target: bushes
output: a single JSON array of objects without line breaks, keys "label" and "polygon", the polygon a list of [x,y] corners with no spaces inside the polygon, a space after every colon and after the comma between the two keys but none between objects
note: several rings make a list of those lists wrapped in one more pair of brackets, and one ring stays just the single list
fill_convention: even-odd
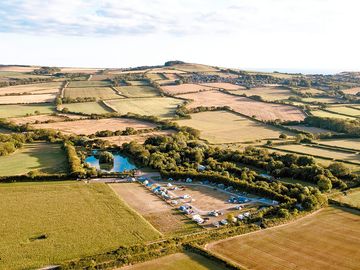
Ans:
[{"label": "bushes", "polygon": [[79,177],[84,177],[86,173],[84,168],[82,166],[81,161],[76,152],[76,150],[72,143],[68,142],[64,142],[64,144],[63,146],[66,152],[68,159],[68,160],[70,167],[70,173],[72,176]]}]

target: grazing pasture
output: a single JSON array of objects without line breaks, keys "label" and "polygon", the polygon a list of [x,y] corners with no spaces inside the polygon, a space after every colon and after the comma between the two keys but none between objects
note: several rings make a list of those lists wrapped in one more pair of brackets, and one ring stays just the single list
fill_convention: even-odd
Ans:
[{"label": "grazing pasture", "polygon": [[163,97],[155,97],[151,98],[130,98],[126,99],[110,100],[106,101],[109,105],[117,110],[121,114],[134,113],[142,115],[152,115],[164,118],[168,118],[173,116],[176,110],[179,105],[183,104],[184,101],[179,99]]},{"label": "grazing pasture", "polygon": [[277,145],[272,148],[275,148],[281,150],[297,152],[301,154],[308,155],[316,155],[316,156],[339,160],[351,162],[360,164],[360,156],[359,154],[346,152],[340,150],[336,150],[319,148],[314,146],[300,145],[295,144],[293,145]]},{"label": "grazing pasture", "polygon": [[195,84],[181,84],[179,85],[174,85],[162,86],[162,88],[166,93],[174,95],[189,93],[195,92],[206,91],[215,89],[215,87],[208,86]]},{"label": "grazing pasture", "polygon": [[159,96],[159,91],[154,88],[150,86],[120,86],[122,87],[118,87],[114,88],[118,91],[119,94],[129,98],[138,97],[150,97]]},{"label": "grazing pasture", "polygon": [[96,133],[98,131],[109,130],[111,131],[124,130],[128,127],[132,127],[136,130],[147,129],[155,128],[157,126],[151,123],[137,120],[133,119],[121,118],[108,118],[104,119],[90,119],[74,121],[70,121],[51,123],[35,124],[31,126],[37,129],[52,129],[60,131],[67,134],[75,134],[79,135],[81,134],[88,135]]},{"label": "grazing pasture", "polygon": [[111,88],[109,87],[83,87],[79,88],[66,88],[64,92],[64,96],[69,98],[76,99],[74,98],[93,97],[97,99],[97,100],[102,99],[110,99],[123,98],[122,96],[118,95],[118,93]]},{"label": "grazing pasture", "polygon": [[41,123],[50,121],[51,122],[59,122],[63,121],[67,119],[67,117],[54,115],[33,115],[31,116],[23,117],[19,117],[11,118],[10,120],[16,124],[19,125],[29,124],[36,123]]},{"label": "grazing pasture", "polygon": [[13,153],[9,155],[4,156],[0,156],[0,176],[21,175],[28,173],[30,171],[35,170],[45,174],[61,173],[65,173],[67,170],[67,160],[64,152],[59,144],[39,143],[29,143],[31,144],[26,144],[20,149]]},{"label": "grazing pasture", "polygon": [[203,92],[179,95],[179,97],[194,100],[187,107],[194,108],[201,106],[228,106],[235,111],[251,117],[254,116],[258,119],[265,120],[274,120],[278,119],[284,121],[300,121],[305,118],[305,114],[298,108],[292,106],[279,104],[266,103],[257,101],[243,97],[239,97],[217,91],[206,91],[208,92]]},{"label": "grazing pasture", "polygon": [[132,86],[145,86],[149,85],[149,82],[146,80],[135,80],[133,81],[127,81],[127,83],[128,83]]},{"label": "grazing pasture", "polygon": [[308,132],[314,134],[324,134],[328,133],[335,134],[339,134],[339,133],[332,131],[320,128],[307,126],[301,125],[295,125],[293,126],[287,126],[287,127],[300,131]]},{"label": "grazing pasture", "polygon": [[344,114],[353,117],[360,117],[360,110],[345,106],[330,106],[332,107],[327,107],[326,110],[336,113]]},{"label": "grazing pasture", "polygon": [[39,103],[45,103],[52,102],[56,99],[56,94],[34,94],[33,95],[29,95],[9,96],[0,96],[0,104],[20,104]]},{"label": "grazing pasture", "polygon": [[289,135],[293,135],[292,133],[254,121],[236,114],[224,111],[212,111],[204,112],[192,114],[190,119],[176,121],[179,125],[192,127],[201,131],[201,138],[205,139],[211,143],[215,144],[228,143],[242,142],[259,140],[270,139],[277,139],[281,133]]},{"label": "grazing pasture", "polygon": [[346,139],[329,139],[318,141],[316,142],[320,144],[336,147],[339,147],[351,149],[355,150],[360,151],[360,139],[354,138],[348,138]]},{"label": "grazing pasture", "polygon": [[107,185],[100,183],[86,184],[82,182],[51,182],[47,183],[34,183],[4,184],[0,186],[0,250],[1,258],[0,269],[33,269],[59,263],[63,261],[103,252],[121,245],[129,245],[157,239],[160,235],[154,228],[124,202],[119,199]]},{"label": "grazing pasture", "polygon": [[158,230],[162,233],[167,235],[182,234],[199,230],[202,229],[185,216],[176,210],[161,199],[139,184],[135,183],[123,183],[121,184],[111,184],[111,188],[127,203],[138,212],[154,226]]},{"label": "grazing pasture", "polygon": [[311,111],[311,114],[318,117],[328,118],[332,118],[347,119],[356,119],[355,117],[347,116],[334,113],[327,112],[327,111],[318,110],[315,110]]},{"label": "grazing pasture", "polygon": [[315,95],[318,94],[324,94],[324,91],[318,89],[312,88],[298,88],[297,90],[301,92],[302,93],[307,93]]},{"label": "grazing pasture", "polygon": [[327,270],[350,269],[357,269],[360,258],[359,244],[360,238],[360,232],[359,228],[360,218],[360,212],[347,210],[339,208],[328,207],[298,220],[285,225],[271,228],[212,243],[207,245],[207,249],[218,254],[247,269],[262,270],[305,269]]},{"label": "grazing pasture", "polygon": [[218,71],[218,69],[217,68],[205,65],[199,64],[186,63],[184,64],[179,64],[171,66],[171,68],[186,72],[211,72]]},{"label": "grazing pasture", "polygon": [[288,99],[291,95],[295,95],[289,90],[278,86],[269,86],[265,87],[261,87],[248,89],[243,89],[239,90],[231,91],[231,93],[239,95],[254,96],[254,95],[262,97],[264,100],[271,101]]},{"label": "grazing pasture", "polygon": [[189,270],[187,269],[196,270],[224,270],[229,269],[221,265],[198,254],[187,252],[182,253],[178,253],[166,256],[153,260],[142,263],[129,266],[123,267],[117,270],[160,270],[158,269],[165,270]]},{"label": "grazing pasture", "polygon": [[100,81],[101,80],[95,81],[92,80],[88,81],[71,81],[67,87],[68,88],[93,88],[102,87],[111,86],[111,82],[109,81],[104,81],[106,80]]},{"label": "grazing pasture", "polygon": [[203,83],[200,85],[207,86],[213,88],[218,88],[228,90],[234,90],[245,89],[245,87],[239,85],[228,83]]},{"label": "grazing pasture", "polygon": [[5,87],[0,88],[0,95],[17,94],[21,94],[25,93],[30,94],[35,94],[58,93],[63,83],[61,82],[51,82],[49,83],[42,83],[34,84],[20,85]]},{"label": "grazing pasture", "polygon": [[342,101],[336,98],[328,97],[310,97],[308,98],[302,98],[303,103],[304,102],[313,103],[323,103],[327,104],[334,103],[339,103]]},{"label": "grazing pasture", "polygon": [[360,208],[360,188],[355,188],[357,189],[348,190],[345,192],[339,194],[331,198],[339,202],[349,204],[355,207],[356,207]]},{"label": "grazing pasture", "polygon": [[36,113],[45,114],[50,114],[54,112],[55,110],[54,105],[50,104],[24,104],[18,105],[0,105],[0,118],[17,117],[26,116],[24,115],[33,114],[38,114]]},{"label": "grazing pasture", "polygon": [[61,109],[66,108],[70,111],[70,112],[88,114],[88,115],[93,114],[105,114],[113,111],[108,108],[104,105],[98,102],[87,102],[83,103],[74,103],[64,104],[58,107]]}]

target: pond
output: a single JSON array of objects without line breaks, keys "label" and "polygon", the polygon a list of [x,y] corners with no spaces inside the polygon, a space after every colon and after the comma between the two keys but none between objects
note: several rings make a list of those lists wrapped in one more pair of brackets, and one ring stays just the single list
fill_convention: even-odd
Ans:
[{"label": "pond", "polygon": [[92,155],[88,156],[85,160],[86,163],[94,167],[98,170],[100,170],[106,172],[122,172],[131,170],[137,168],[135,164],[134,163],[130,161],[130,159],[118,153],[112,153],[114,157],[114,163],[112,164],[100,164],[99,161],[98,155],[96,155],[97,151],[93,151]]}]

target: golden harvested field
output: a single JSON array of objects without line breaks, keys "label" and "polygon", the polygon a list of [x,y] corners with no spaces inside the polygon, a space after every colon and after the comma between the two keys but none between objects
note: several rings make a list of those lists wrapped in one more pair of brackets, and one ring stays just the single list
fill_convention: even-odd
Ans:
[{"label": "golden harvested field", "polygon": [[148,81],[144,80],[135,80],[133,81],[127,81],[127,83],[128,83],[132,86],[147,86],[149,85]]},{"label": "golden harvested field", "polygon": [[294,126],[287,126],[287,127],[298,130],[298,131],[302,131],[307,132],[314,134],[322,134],[326,133],[339,134],[339,133],[332,131],[320,128],[314,127],[305,126],[301,125],[296,125]]},{"label": "golden harvested field", "polygon": [[315,103],[313,102],[326,103],[339,103],[342,101],[336,98],[326,97],[310,97],[308,98],[302,98],[303,103],[304,102]]},{"label": "golden harvested field", "polygon": [[66,117],[63,117],[55,115],[32,115],[34,116],[21,117],[17,117],[9,119],[16,124],[19,125],[23,125],[28,123],[31,124],[37,122],[35,123],[40,123],[48,121],[57,122],[63,121],[67,119]]},{"label": "golden harvested field", "polygon": [[152,115],[164,118],[168,118],[173,116],[176,110],[179,105],[183,104],[184,101],[179,99],[163,97],[153,97],[149,98],[131,98],[114,100],[110,100],[106,101],[109,105],[117,110],[121,114],[134,113],[142,115]]},{"label": "golden harvested field", "polygon": [[97,99],[110,99],[123,98],[122,96],[118,95],[118,93],[111,88],[109,87],[81,87],[77,88],[66,88],[64,92],[64,96],[67,97],[71,98],[86,97],[93,97]]},{"label": "golden harvested field", "polygon": [[255,95],[260,96],[265,100],[270,101],[280,100],[287,99],[292,95],[291,91],[277,86],[270,86],[266,87],[262,87],[247,89],[231,91],[231,93],[241,95],[251,96]]},{"label": "golden harvested field", "polygon": [[84,68],[68,67],[63,67],[62,69],[61,67],[61,72],[64,73],[83,73],[92,74],[96,73],[102,69],[94,68]]},{"label": "golden harvested field", "polygon": [[182,253],[178,253],[166,256],[153,260],[142,263],[129,266],[123,267],[117,270],[187,270],[191,269],[192,270],[224,270],[228,269],[223,266],[212,261],[200,255],[193,253],[187,252]]},{"label": "golden harvested field", "polygon": [[150,69],[149,73],[166,73],[179,74],[183,74],[188,72],[178,70],[173,68],[155,68],[151,70]]},{"label": "golden harvested field", "polygon": [[217,87],[213,87],[195,84],[179,84],[181,85],[176,85],[162,86],[162,89],[166,92],[170,94],[175,95],[189,93],[195,92],[206,91],[211,90],[216,88]]},{"label": "golden harvested field", "polygon": [[30,84],[25,85],[21,85],[5,87],[0,88],[0,95],[13,94],[18,94],[29,93],[33,94],[54,93],[58,93],[63,83],[61,82],[52,82],[50,83]]},{"label": "golden harvested field", "polygon": [[122,146],[123,143],[128,143],[132,141],[135,141],[139,143],[144,143],[147,138],[154,136],[164,136],[169,135],[175,133],[175,131],[169,130],[165,130],[163,131],[157,131],[145,133],[134,135],[121,136],[101,137],[97,138],[102,140],[107,141],[112,144],[119,146]]},{"label": "golden harvested field", "polygon": [[350,149],[359,150],[360,152],[360,139],[350,138],[346,138],[348,139],[334,139],[317,141],[317,143],[318,143],[330,146],[341,147]]},{"label": "golden harvested field", "polygon": [[360,188],[356,188],[356,189],[347,190],[346,193],[346,194],[343,193],[331,198],[342,203],[346,203],[359,208],[360,206]]},{"label": "golden harvested field", "polygon": [[20,104],[39,103],[43,103],[52,102],[56,99],[56,94],[32,94],[34,95],[30,95],[10,96],[0,96],[0,104]]},{"label": "golden harvested field", "polygon": [[0,66],[0,71],[17,72],[31,72],[40,67],[32,66],[14,66],[8,65],[10,66]]},{"label": "golden harvested field", "polygon": [[58,107],[61,109],[66,108],[68,108],[70,112],[80,113],[89,114],[105,114],[113,111],[108,108],[102,104],[98,102],[87,102],[83,103],[74,103],[64,104]]},{"label": "golden harvested field", "polygon": [[54,112],[54,106],[51,104],[23,104],[21,105],[0,105],[0,118],[17,117],[24,116],[28,114],[34,114],[37,112],[43,114],[50,114]]},{"label": "golden harvested field", "polygon": [[243,97],[239,97],[217,91],[206,91],[208,92],[203,92],[179,95],[179,97],[187,99],[191,99],[195,101],[191,103],[187,107],[194,108],[201,106],[228,106],[235,111],[251,117],[254,116],[258,119],[265,120],[274,120],[279,119],[283,121],[291,120],[292,121],[300,121],[305,118],[305,114],[298,108],[292,106],[286,105],[267,103],[257,101]]},{"label": "golden harvested field", "polygon": [[355,87],[353,88],[342,90],[345,94],[350,94],[355,95],[360,92],[360,87]]},{"label": "golden harvested field", "polygon": [[348,119],[357,119],[354,117],[348,116],[336,114],[337,113],[331,113],[326,111],[318,110],[315,110],[311,111],[311,114],[318,117],[331,118]]},{"label": "golden harvested field", "polygon": [[111,82],[109,81],[95,81],[92,80],[88,81],[71,81],[67,87],[68,88],[83,88],[81,87],[87,88],[91,88],[95,87],[95,88],[99,87],[110,86],[111,84]]},{"label": "golden harvested field", "polygon": [[205,65],[199,64],[185,63],[187,64],[181,64],[170,66],[173,68],[181,71],[188,72],[209,72],[218,71],[218,69],[217,68]]},{"label": "golden harvested field", "polygon": [[358,154],[343,152],[340,150],[335,150],[323,149],[315,147],[308,146],[302,145],[278,145],[274,146],[274,148],[282,150],[286,150],[291,151],[298,152],[302,154],[309,155],[315,155],[321,157],[329,158],[339,160],[352,162],[360,164],[360,155]]},{"label": "golden harvested field", "polygon": [[160,94],[156,89],[150,86],[144,86],[138,85],[140,86],[123,86],[114,88],[118,91],[118,93],[124,96],[129,98],[136,97],[150,97],[159,96]]},{"label": "golden harvested field", "polygon": [[345,210],[338,208],[328,207],[298,220],[285,225],[271,228],[228,239],[223,240],[206,245],[208,249],[248,269],[261,270],[284,270],[293,269],[322,270],[359,269],[360,253],[359,247],[360,237],[360,232],[359,228],[360,218],[360,211],[355,211]]},{"label": "golden harvested field", "polygon": [[201,131],[201,138],[205,139],[211,143],[216,144],[242,142],[278,138],[281,133],[289,135],[294,135],[289,132],[283,131],[277,128],[259,123],[236,114],[224,111],[216,111],[212,112],[204,112],[192,114],[190,119],[176,121],[179,125],[192,127]]},{"label": "golden harvested field", "polygon": [[175,73],[163,73],[164,76],[169,80],[175,80],[179,79],[179,76]]},{"label": "golden harvested field", "polygon": [[127,127],[132,127],[137,130],[142,129],[154,128],[157,126],[153,124],[133,119],[119,118],[109,118],[107,119],[91,119],[74,121],[58,122],[54,123],[34,124],[33,127],[39,129],[52,129],[60,131],[67,134],[81,134],[88,135],[93,134],[98,131],[108,130],[112,131],[123,130]]},{"label": "golden harvested field", "polygon": [[153,194],[144,187],[136,183],[122,183],[120,184],[110,184],[111,188],[128,204],[146,219],[159,231],[164,234],[177,234],[188,233],[202,229],[182,214],[174,209],[160,198]]},{"label": "golden harvested field", "polygon": [[336,113],[338,113],[348,115],[354,117],[360,117],[360,110],[352,108],[345,106],[330,106],[332,107],[327,107],[326,110]]},{"label": "golden harvested field", "polygon": [[232,90],[245,89],[245,87],[239,85],[228,83],[204,83],[200,85],[211,87],[214,88],[219,88],[227,90]]}]

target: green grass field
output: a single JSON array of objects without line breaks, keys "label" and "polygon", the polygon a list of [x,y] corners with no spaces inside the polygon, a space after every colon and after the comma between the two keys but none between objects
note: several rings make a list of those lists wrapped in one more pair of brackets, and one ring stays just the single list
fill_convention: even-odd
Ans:
[{"label": "green grass field", "polygon": [[331,118],[348,119],[357,119],[357,118],[349,116],[342,115],[334,113],[332,113],[320,110],[314,110],[310,112],[312,113],[311,114],[318,117]]},{"label": "green grass field", "polygon": [[103,105],[98,102],[86,102],[84,103],[74,103],[64,104],[59,108],[68,108],[70,112],[80,113],[89,114],[103,114],[107,113],[112,112],[111,110],[107,108]]},{"label": "green grass field", "polygon": [[340,202],[349,204],[359,208],[360,206],[360,188],[356,188],[358,189],[348,190],[346,193],[346,195],[342,193],[340,195],[333,197],[333,199]]},{"label": "green grass field", "polygon": [[120,87],[116,87],[120,94],[130,98],[135,97],[150,97],[159,96],[159,92],[154,88],[150,86],[124,86]]},{"label": "green grass field", "polygon": [[107,185],[100,183],[90,184],[70,182],[55,182],[51,183],[34,183],[6,184],[0,185],[0,269],[30,269],[58,263],[66,260],[103,252],[122,245],[134,244],[159,238],[159,233],[148,224],[143,218],[121,201]]},{"label": "green grass field", "polygon": [[122,270],[182,270],[189,270],[187,269],[196,270],[224,270],[228,268],[218,264],[200,255],[193,253],[187,252],[182,253],[178,253],[162,257],[157,259],[142,263],[131,266],[120,268]]},{"label": "green grass field", "polygon": [[136,80],[134,81],[128,81],[126,82],[132,85],[130,86],[147,86],[149,85],[148,81],[144,80]]},{"label": "green grass field", "polygon": [[151,115],[158,116],[164,118],[168,118],[173,116],[177,106],[182,104],[183,102],[182,100],[173,98],[157,97],[152,98],[141,98],[110,100],[106,102],[116,109],[121,114],[125,114],[129,112],[138,114],[143,115]]},{"label": "green grass field", "polygon": [[67,160],[64,152],[59,144],[39,143],[33,143],[29,144],[25,144],[24,147],[9,155],[0,157],[0,176],[21,175],[28,173],[29,171],[36,170],[42,173],[48,174],[66,172],[67,170]]},{"label": "green grass field", "polygon": [[349,116],[356,117],[360,117],[360,110],[351,108],[346,106],[334,106],[326,108],[326,110],[336,113],[344,114]]},{"label": "green grass field", "polygon": [[277,128],[253,121],[241,116],[225,111],[214,111],[212,112],[204,112],[192,114],[190,119],[176,121],[179,125],[192,127],[201,131],[201,138],[208,140],[211,143],[217,144],[222,143],[229,143],[251,141],[267,139],[277,139],[282,132],[288,135],[293,135],[290,133]]},{"label": "green grass field", "polygon": [[111,84],[111,82],[109,81],[73,81],[69,83],[68,88],[90,88],[95,87],[110,86]]},{"label": "green grass field", "polygon": [[345,139],[336,139],[324,140],[316,141],[316,143],[335,147],[339,147],[346,148],[358,151],[360,151],[360,139],[352,138],[349,138]]},{"label": "green grass field", "polygon": [[322,97],[310,97],[308,98],[302,98],[302,101],[312,103],[316,102],[325,103],[337,103],[341,102],[341,100],[334,98],[328,97],[330,98],[325,97],[321,98]]},{"label": "green grass field", "polygon": [[109,87],[81,87],[77,88],[66,88],[64,94],[65,97],[73,98],[82,97],[93,97],[97,99],[112,99],[123,98],[123,97],[117,94],[114,90]]},{"label": "green grass field", "polygon": [[41,113],[42,114],[50,114],[56,111],[52,104],[37,104],[29,105],[21,104],[23,105],[18,104],[20,105],[0,105],[0,118],[17,117],[26,116],[24,115],[31,114],[35,114],[35,110]]}]

